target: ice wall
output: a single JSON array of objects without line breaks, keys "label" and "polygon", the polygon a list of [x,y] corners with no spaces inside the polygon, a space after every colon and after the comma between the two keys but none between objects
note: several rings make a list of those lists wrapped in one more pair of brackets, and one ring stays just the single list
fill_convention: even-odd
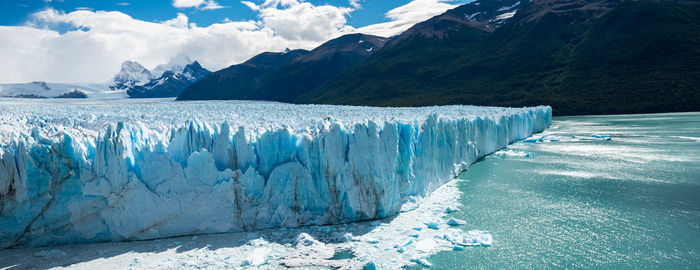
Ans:
[{"label": "ice wall", "polygon": [[229,104],[205,105],[196,103],[171,105],[156,104],[102,105],[4,105],[5,111],[0,113],[0,247],[24,247],[87,242],[147,239],[183,235],[342,223],[381,218],[398,213],[405,203],[413,203],[455,176],[479,158],[549,127],[551,120],[551,107],[507,108],[456,106],[400,109],[272,104]]}]

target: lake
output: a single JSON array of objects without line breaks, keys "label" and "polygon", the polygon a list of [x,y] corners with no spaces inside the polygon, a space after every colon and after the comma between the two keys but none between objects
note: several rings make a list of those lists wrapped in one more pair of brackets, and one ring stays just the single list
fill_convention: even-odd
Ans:
[{"label": "lake", "polygon": [[[491,155],[476,163],[458,178],[465,179],[460,183],[462,211],[453,215],[468,222],[464,229],[477,228],[490,231],[494,239],[492,247],[440,252],[432,257],[433,269],[494,268],[660,268],[668,269],[697,268],[700,262],[698,251],[700,244],[700,113],[679,113],[673,114],[555,117],[551,128],[539,135],[552,136],[539,143],[520,142],[512,145],[498,155]],[[529,153],[534,153],[533,157],[521,157]]]}]

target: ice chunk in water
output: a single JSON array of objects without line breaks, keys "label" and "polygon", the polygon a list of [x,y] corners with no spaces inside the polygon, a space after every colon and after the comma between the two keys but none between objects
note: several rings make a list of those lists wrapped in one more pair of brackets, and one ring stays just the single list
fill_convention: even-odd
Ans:
[{"label": "ice chunk in water", "polygon": [[551,142],[555,142],[560,140],[560,138],[556,136],[550,135],[545,135],[541,136],[536,136],[522,140],[522,142],[529,143],[534,143]]},{"label": "ice chunk in water", "polygon": [[502,157],[522,157],[527,158],[535,156],[535,153],[531,152],[526,152],[514,150],[502,150],[495,153],[494,154],[495,156]]},{"label": "ice chunk in water", "polygon": [[446,206],[445,213],[453,213],[461,211],[456,207],[452,207],[448,206],[447,208]]},{"label": "ice chunk in water", "polygon": [[425,225],[429,228],[434,230],[438,230],[439,228],[439,223],[435,221],[429,221],[431,222],[426,222]]},{"label": "ice chunk in water", "polygon": [[432,267],[432,263],[431,263],[426,259],[428,258],[418,257],[413,257],[415,258],[411,258],[410,261],[422,265],[426,267]]},{"label": "ice chunk in water", "polygon": [[264,264],[268,253],[269,252],[269,248],[265,247],[260,247],[254,249],[242,263],[241,265],[244,266],[258,266]]},{"label": "ice chunk in water", "polygon": [[451,226],[458,226],[466,224],[466,221],[454,218],[451,218],[445,223]]},{"label": "ice chunk in water", "polygon": [[488,231],[471,230],[466,233],[460,230],[455,229],[451,229],[446,233],[444,234],[443,238],[451,242],[456,245],[465,246],[480,246],[478,245],[486,246],[490,246],[492,243],[492,237]]}]

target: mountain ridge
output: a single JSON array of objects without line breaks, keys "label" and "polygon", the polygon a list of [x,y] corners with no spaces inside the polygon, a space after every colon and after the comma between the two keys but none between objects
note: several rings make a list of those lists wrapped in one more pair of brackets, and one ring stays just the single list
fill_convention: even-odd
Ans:
[{"label": "mountain ridge", "polygon": [[[207,80],[207,85],[195,83],[178,100],[201,99],[256,99],[286,102],[376,106],[420,106],[458,104],[504,106],[552,105],[556,115],[590,114],[645,113],[700,110],[700,3],[691,1],[675,0],[537,0],[530,2],[499,0],[487,2],[478,1],[457,7],[414,26],[398,36],[383,40],[369,56],[343,58],[342,53],[334,54],[336,58],[318,62],[291,61],[257,78],[255,82],[230,88],[231,80]],[[210,95],[211,89],[218,89],[219,93]]]},{"label": "mountain ridge", "polygon": [[[527,10],[538,5],[547,7],[567,1],[536,1],[524,7],[507,22],[491,33],[466,27],[455,30],[448,39],[417,37],[386,48],[363,63],[344,73],[340,79],[330,82],[298,99],[298,103],[313,103],[382,106],[414,106],[460,104],[508,106],[552,105],[556,115],[589,114],[641,113],[700,110],[700,64],[700,24],[700,4],[671,1],[615,1],[605,2],[611,6],[600,5],[600,1],[578,1],[580,8],[565,8],[558,12],[532,13]],[[604,8],[591,9],[591,5]]]},{"label": "mountain ridge", "polygon": [[330,40],[310,51],[302,50],[295,50],[278,53],[265,52],[255,56],[241,64],[231,66],[215,73],[189,86],[177,99],[184,100],[229,99],[258,100],[272,100],[290,102],[302,92],[319,86],[351,67],[372,55],[382,48],[388,40],[387,38],[362,34],[349,34]]}]

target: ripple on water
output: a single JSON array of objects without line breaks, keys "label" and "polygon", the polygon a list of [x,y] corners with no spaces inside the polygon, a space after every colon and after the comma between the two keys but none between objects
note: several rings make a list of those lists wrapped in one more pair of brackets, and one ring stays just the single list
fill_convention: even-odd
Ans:
[{"label": "ripple on water", "polygon": [[[682,114],[573,117],[555,118],[551,128],[539,136],[558,136],[560,141],[515,144],[502,151],[534,152],[532,159],[505,156],[485,158],[459,177],[467,180],[461,184],[463,209],[457,216],[480,228],[489,230],[497,241],[492,247],[465,252],[445,251],[432,257],[433,269],[457,269],[466,265],[478,269],[559,268],[658,268],[669,269],[696,268],[700,263],[698,248],[700,241],[700,147],[693,134],[700,134],[700,113]],[[590,136],[594,134],[612,134],[611,141],[592,141],[580,140],[574,136]]]}]

